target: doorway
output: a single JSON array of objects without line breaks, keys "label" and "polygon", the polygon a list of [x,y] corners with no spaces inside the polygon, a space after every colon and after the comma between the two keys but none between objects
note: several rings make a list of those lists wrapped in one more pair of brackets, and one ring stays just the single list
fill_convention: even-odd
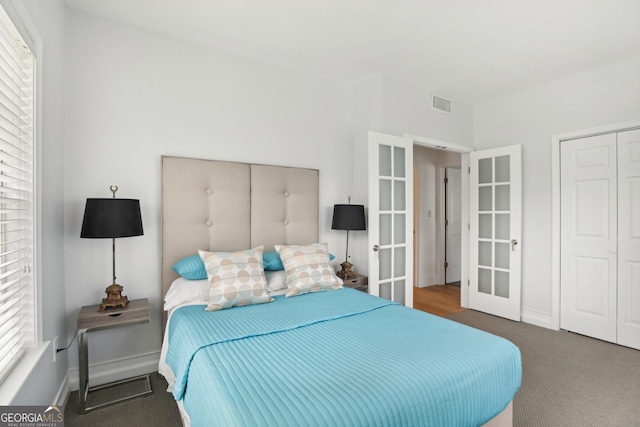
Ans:
[{"label": "doorway", "polygon": [[[415,286],[420,288],[460,281],[460,270],[462,255],[462,249],[460,227],[462,215],[460,183],[460,175],[461,153],[415,145],[413,149],[415,189],[414,200],[414,268]],[[447,198],[447,171],[455,176],[457,170],[457,185],[451,185],[448,189],[455,189]],[[454,222],[458,224],[458,232],[448,233],[447,229],[455,230]],[[447,272],[447,266],[453,267]]]}]

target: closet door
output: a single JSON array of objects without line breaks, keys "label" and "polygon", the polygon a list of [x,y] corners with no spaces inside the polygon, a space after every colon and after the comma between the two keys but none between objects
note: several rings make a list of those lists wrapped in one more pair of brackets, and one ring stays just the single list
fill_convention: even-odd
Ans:
[{"label": "closet door", "polygon": [[616,134],[609,134],[562,142],[561,147],[561,300],[560,327],[564,329],[616,343],[617,303],[617,201]]},{"label": "closet door", "polygon": [[618,133],[618,233],[618,344],[640,349],[640,129]]}]

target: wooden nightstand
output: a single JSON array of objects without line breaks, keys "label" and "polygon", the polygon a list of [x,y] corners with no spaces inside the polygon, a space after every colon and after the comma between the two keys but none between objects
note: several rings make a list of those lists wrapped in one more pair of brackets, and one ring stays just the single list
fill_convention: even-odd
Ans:
[{"label": "wooden nightstand", "polygon": [[[80,413],[85,413],[89,411],[125,401],[130,399],[147,395],[152,393],[149,374],[96,386],[89,388],[88,343],[87,336],[88,332],[150,322],[150,307],[147,299],[130,300],[128,309],[115,309],[99,312],[99,305],[86,306],[82,307],[77,318],[77,322],[79,361],[79,383]],[[141,379],[146,379],[147,384],[146,391],[90,407],[86,407],[89,392]]]},{"label": "wooden nightstand", "polygon": [[363,292],[368,293],[368,276],[357,274],[359,275],[355,278],[344,280],[344,286],[356,289]]}]

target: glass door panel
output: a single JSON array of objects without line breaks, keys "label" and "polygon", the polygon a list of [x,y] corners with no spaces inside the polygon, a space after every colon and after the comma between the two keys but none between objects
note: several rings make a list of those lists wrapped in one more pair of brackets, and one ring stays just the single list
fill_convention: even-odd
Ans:
[{"label": "glass door panel", "polygon": [[406,216],[403,214],[395,214],[394,217],[395,218],[394,223],[394,243],[399,244],[406,244],[406,236],[404,232],[406,228]]},{"label": "glass door panel", "polygon": [[379,239],[382,246],[390,245],[392,242],[392,231],[391,227],[392,219],[392,215],[388,214],[380,214],[379,219]]},{"label": "glass door panel", "polygon": [[379,281],[385,281],[391,279],[392,253],[391,248],[379,249]]},{"label": "glass door panel", "polygon": [[391,167],[391,147],[387,145],[380,145],[379,148],[379,169],[378,176],[390,177],[392,168]]}]

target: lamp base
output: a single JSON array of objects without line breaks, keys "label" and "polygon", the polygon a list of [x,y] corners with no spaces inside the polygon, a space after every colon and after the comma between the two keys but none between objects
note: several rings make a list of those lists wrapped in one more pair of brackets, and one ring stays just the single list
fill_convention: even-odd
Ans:
[{"label": "lamp base", "polygon": [[336,273],[338,277],[339,277],[343,280],[349,280],[347,279],[357,278],[357,274],[353,269],[353,264],[347,261],[344,262],[340,264],[342,268],[341,270]]},{"label": "lamp base", "polygon": [[129,303],[128,298],[129,297],[121,295],[123,288],[121,285],[114,283],[106,288],[105,291],[108,297],[103,299],[100,305],[99,312],[103,312],[109,308],[117,308],[119,307],[124,309],[128,308]]}]

